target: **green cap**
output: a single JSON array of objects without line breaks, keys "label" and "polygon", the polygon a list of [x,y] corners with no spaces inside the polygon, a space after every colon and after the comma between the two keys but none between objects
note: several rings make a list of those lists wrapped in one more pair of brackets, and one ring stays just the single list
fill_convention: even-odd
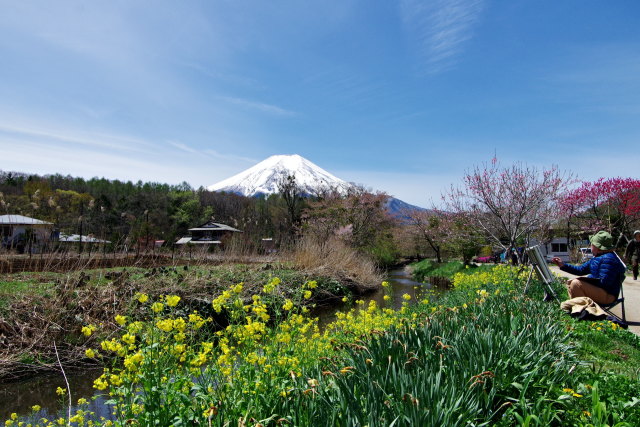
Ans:
[{"label": "green cap", "polygon": [[599,231],[594,235],[590,237],[590,243],[599,249],[605,251],[614,249],[613,238],[608,232],[604,231]]}]

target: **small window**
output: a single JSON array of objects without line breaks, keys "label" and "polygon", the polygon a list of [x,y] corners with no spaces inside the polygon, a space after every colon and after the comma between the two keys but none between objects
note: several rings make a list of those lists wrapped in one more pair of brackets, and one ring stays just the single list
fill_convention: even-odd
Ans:
[{"label": "small window", "polygon": [[563,252],[567,252],[568,251],[568,247],[566,243],[553,243],[551,244],[552,248],[552,252],[557,253]]}]

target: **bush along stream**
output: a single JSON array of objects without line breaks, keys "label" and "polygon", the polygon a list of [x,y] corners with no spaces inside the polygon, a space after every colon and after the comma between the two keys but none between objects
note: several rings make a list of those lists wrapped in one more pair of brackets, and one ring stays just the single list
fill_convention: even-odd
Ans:
[{"label": "bush along stream", "polygon": [[[452,276],[453,291],[415,301],[408,293],[402,306],[395,310],[373,301],[341,314],[321,331],[315,318],[307,317],[303,303],[319,290],[314,280],[307,281],[271,310],[267,301],[281,291],[282,281],[274,276],[246,300],[242,283],[231,286],[211,302],[215,313],[227,313],[228,326],[210,335],[199,333],[214,320],[188,308],[178,295],[169,294],[153,298],[144,293],[135,294],[132,304],[147,317],[136,321],[121,313],[113,319],[118,328],[110,338],[99,340],[85,350],[88,358],[109,357],[111,364],[93,384],[105,395],[108,415],[95,414],[86,401],[69,401],[69,390],[59,389],[60,395],[71,407],[58,420],[41,419],[37,405],[31,414],[11,414],[5,425],[57,425],[205,425],[297,425],[376,426],[451,425],[640,425],[640,403],[637,396],[640,343],[636,337],[608,322],[578,323],[560,313],[558,304],[541,302],[542,294],[535,285],[529,296],[521,295],[527,273],[504,265],[469,274],[459,273]],[[98,325],[86,324],[82,332],[90,338],[102,333]],[[594,353],[591,343],[600,341],[604,346]]]}]

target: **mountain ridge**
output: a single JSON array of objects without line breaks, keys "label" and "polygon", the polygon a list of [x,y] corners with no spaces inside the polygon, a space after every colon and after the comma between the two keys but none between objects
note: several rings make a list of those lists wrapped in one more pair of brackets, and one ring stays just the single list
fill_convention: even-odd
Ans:
[{"label": "mountain ridge", "polygon": [[344,195],[354,184],[349,183],[337,177],[301,156],[295,155],[274,155],[243,171],[231,177],[206,187],[210,191],[223,191],[235,193],[250,197],[261,195],[268,195],[278,193],[278,180],[287,175],[295,175],[296,183],[305,194],[313,195],[324,189],[335,190]]},{"label": "mountain ridge", "polygon": [[[234,193],[249,197],[266,196],[278,193],[278,180],[287,175],[295,175],[296,183],[305,195],[316,195],[325,190],[333,190],[343,195],[347,194],[350,189],[356,187],[355,183],[350,183],[339,178],[300,155],[294,154],[292,155],[273,155],[251,167],[231,177],[208,186],[208,191],[221,191]],[[386,205],[388,210],[392,215],[405,216],[407,211],[426,209],[410,204],[389,195]]]}]

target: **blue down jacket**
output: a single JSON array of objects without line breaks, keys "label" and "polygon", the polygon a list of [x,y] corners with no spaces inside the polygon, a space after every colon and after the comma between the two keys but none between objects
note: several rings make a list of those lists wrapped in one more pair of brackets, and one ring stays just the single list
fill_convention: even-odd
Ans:
[{"label": "blue down jacket", "polygon": [[599,279],[599,283],[594,285],[604,289],[609,294],[617,297],[620,291],[621,284],[625,270],[624,266],[618,258],[613,252],[607,252],[591,259],[579,266],[575,266],[570,264],[564,264],[561,268],[561,270],[574,275],[582,276],[588,273],[587,277]]}]

